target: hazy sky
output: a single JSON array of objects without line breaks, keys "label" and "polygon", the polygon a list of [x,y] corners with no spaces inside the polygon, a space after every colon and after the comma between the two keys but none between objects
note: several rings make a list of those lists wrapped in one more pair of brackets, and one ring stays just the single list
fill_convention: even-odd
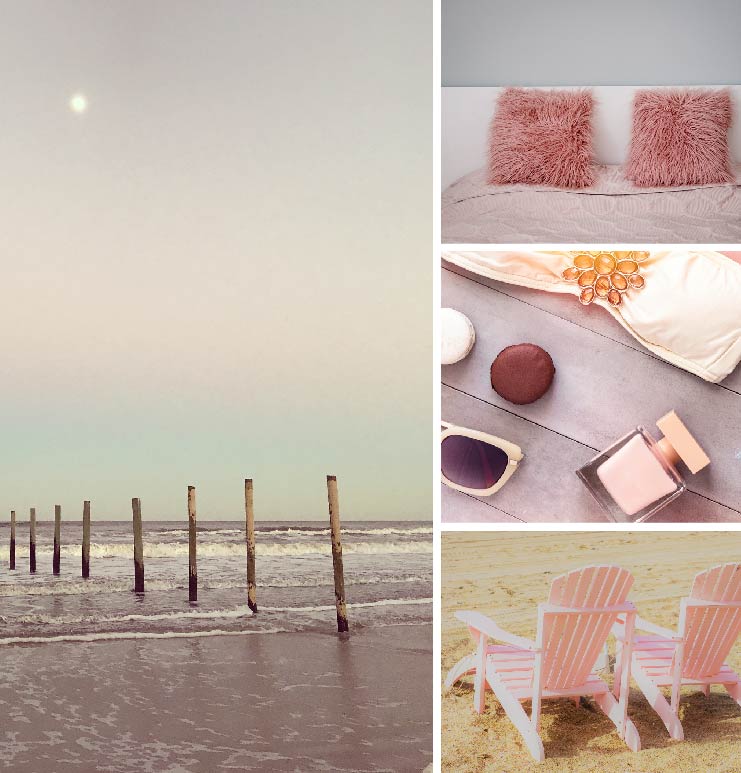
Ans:
[{"label": "hazy sky", "polygon": [[[431,504],[431,4],[425,0],[398,2],[251,2],[8,0],[1,2],[0,65],[3,85],[0,155],[2,229],[0,518],[14,508],[24,520],[32,504],[47,519],[58,501],[66,518],[80,518],[83,498],[93,500],[93,518],[130,518],[130,497],[141,497],[144,517],[186,517],[186,485],[197,485],[199,518],[242,517],[242,478],[254,477],[257,518],[326,518],[325,474],[337,474],[344,518],[428,518]],[[68,100],[78,92],[89,100],[86,113],[73,113]]]}]

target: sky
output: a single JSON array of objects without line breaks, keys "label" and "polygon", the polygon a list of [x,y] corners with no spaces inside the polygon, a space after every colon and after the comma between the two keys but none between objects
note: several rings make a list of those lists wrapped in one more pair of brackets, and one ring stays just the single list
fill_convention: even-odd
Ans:
[{"label": "sky", "polygon": [[[326,519],[326,474],[337,475],[343,519],[431,518],[432,389],[431,8],[427,0],[364,2],[132,0],[126,2],[3,0],[0,45],[3,90],[0,147],[2,232],[0,318],[0,428],[0,519],[14,509],[23,520],[32,505],[43,520],[61,503],[64,517],[80,519],[83,499],[91,499],[93,519],[130,519],[132,496],[141,498],[144,519],[186,518],[186,486],[196,485],[199,519],[242,518],[244,477],[254,478],[257,519]],[[69,105],[74,95],[84,95],[88,108],[76,113]]]}]

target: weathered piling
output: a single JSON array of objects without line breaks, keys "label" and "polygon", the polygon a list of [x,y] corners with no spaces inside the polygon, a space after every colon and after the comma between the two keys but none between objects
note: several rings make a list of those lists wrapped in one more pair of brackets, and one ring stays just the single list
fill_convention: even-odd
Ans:
[{"label": "weathered piling", "polygon": [[144,565],[143,548],[142,529],[141,506],[140,499],[132,498],[133,524],[134,546],[135,593],[144,593]]},{"label": "weathered piling", "polygon": [[10,537],[9,560],[9,570],[15,570],[16,548],[16,512],[13,510],[10,515]]},{"label": "weathered piling", "polygon": [[253,497],[253,483],[252,479],[245,479],[245,507],[246,529],[247,571],[248,599],[248,606],[253,613],[257,613],[256,593],[255,550],[254,514]]},{"label": "weathered piling", "polygon": [[197,601],[197,588],[198,584],[197,575],[197,569],[196,550],[197,546],[196,535],[196,507],[195,488],[192,486],[188,486],[187,499],[188,514],[189,534],[189,602]]},{"label": "weathered piling", "polygon": [[336,477],[327,475],[327,482],[329,511],[334,577],[336,612],[338,632],[344,633],[349,631],[345,596],[343,563],[340,533],[340,519],[337,482]]},{"label": "weathered piling", "polygon": [[90,501],[84,501],[83,508],[82,543],[82,564],[81,569],[83,578],[89,578],[90,570]]},{"label": "weathered piling", "polygon": [[61,547],[60,543],[61,535],[61,505],[55,505],[54,537],[53,556],[53,575],[60,575],[60,569]]},{"label": "weathered piling", "polygon": [[36,573],[36,513],[35,508],[30,508],[29,533],[29,569],[30,573]]}]

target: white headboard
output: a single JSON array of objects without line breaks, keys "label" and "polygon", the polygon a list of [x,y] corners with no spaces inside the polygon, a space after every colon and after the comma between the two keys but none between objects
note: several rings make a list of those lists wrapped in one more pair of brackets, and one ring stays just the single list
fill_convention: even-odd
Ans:
[{"label": "white headboard", "polygon": [[[503,87],[443,87],[441,99],[441,186],[443,190],[459,178],[486,165],[488,127],[495,108],[495,101]],[[591,87],[595,101],[595,110],[593,118],[596,162],[606,164],[621,164],[625,159],[630,139],[632,120],[632,100],[635,92],[649,87],[624,86],[600,86]],[[730,86],[734,108],[733,122],[729,138],[732,160],[741,163],[741,86]],[[719,86],[691,87],[694,88],[727,88]],[[677,88],[673,87],[650,87],[655,88]]]}]

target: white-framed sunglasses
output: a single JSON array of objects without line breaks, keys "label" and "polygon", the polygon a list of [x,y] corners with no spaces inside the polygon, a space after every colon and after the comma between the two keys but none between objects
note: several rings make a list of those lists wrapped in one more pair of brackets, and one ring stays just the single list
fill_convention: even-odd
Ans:
[{"label": "white-framed sunglasses", "polygon": [[515,471],[524,454],[517,445],[496,436],[456,425],[443,421],[441,437],[441,478],[443,483],[455,490],[478,496],[488,496],[500,490]]}]

